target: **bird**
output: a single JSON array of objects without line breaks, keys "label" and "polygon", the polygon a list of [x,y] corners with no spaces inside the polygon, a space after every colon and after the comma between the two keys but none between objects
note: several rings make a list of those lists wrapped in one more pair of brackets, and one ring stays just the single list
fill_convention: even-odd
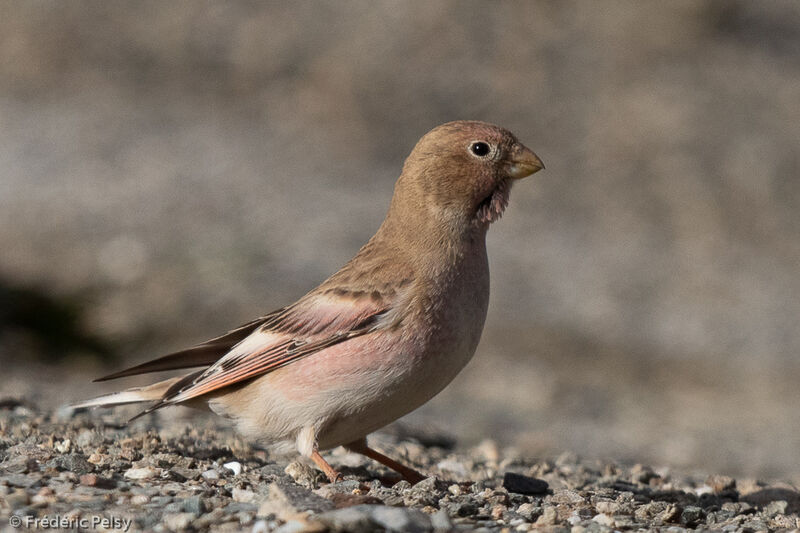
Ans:
[{"label": "bird", "polygon": [[258,445],[292,444],[300,455],[311,459],[332,483],[344,478],[319,453],[340,446],[385,465],[414,484],[426,476],[370,447],[365,437],[424,404],[445,388],[473,357],[485,323],[490,290],[486,235],[489,226],[503,216],[513,183],[545,168],[540,158],[505,128],[481,121],[455,121],[439,125],[421,137],[405,161],[394,189],[387,215],[374,236],[340,270],[292,304],[276,310],[206,342],[94,380],[101,381],[166,370],[193,369],[190,373],[145,386],[127,389],[73,405],[77,408],[151,402],[136,418],[164,407],[181,404],[210,410],[231,420],[235,429]]}]

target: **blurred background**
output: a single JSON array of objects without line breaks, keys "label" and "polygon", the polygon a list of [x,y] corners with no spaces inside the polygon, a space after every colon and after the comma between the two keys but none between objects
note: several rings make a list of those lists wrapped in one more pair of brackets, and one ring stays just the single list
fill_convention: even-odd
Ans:
[{"label": "blurred background", "polygon": [[[544,159],[548,169],[515,187],[506,216],[488,234],[493,287],[489,317],[476,358],[448,390],[404,421],[411,426],[438,428],[467,446],[490,436],[533,456],[550,457],[568,449],[583,455],[731,474],[800,480],[800,4],[790,0],[756,3],[742,1],[608,2],[129,2],[99,1],[0,2],[0,362],[4,375],[0,397],[21,397],[49,409],[89,395],[88,378],[204,340],[299,297],[344,263],[374,232],[384,215],[403,160],[419,137],[438,123],[465,118],[492,121],[512,130]],[[148,378],[98,386],[97,392],[143,382]]]}]

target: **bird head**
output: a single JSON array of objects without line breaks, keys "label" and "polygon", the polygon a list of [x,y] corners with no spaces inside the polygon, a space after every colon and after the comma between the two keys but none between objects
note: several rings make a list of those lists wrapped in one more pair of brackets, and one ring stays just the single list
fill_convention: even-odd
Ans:
[{"label": "bird head", "polygon": [[460,231],[466,228],[484,228],[501,217],[507,204],[512,183],[545,168],[537,155],[519,142],[510,131],[492,124],[474,121],[455,121],[436,127],[421,138],[407,159],[395,189],[393,207],[446,225]]}]

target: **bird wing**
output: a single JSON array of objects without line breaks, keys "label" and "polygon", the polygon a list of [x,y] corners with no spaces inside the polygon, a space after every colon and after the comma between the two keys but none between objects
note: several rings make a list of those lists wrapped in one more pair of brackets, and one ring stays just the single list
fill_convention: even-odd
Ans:
[{"label": "bird wing", "polygon": [[164,406],[179,403],[237,383],[265,374],[334,345],[391,325],[380,318],[392,308],[390,301],[381,297],[378,292],[337,290],[308,295],[292,306],[270,315],[247,336],[206,369],[188,375],[167,390],[161,400],[146,410],[142,415]]}]

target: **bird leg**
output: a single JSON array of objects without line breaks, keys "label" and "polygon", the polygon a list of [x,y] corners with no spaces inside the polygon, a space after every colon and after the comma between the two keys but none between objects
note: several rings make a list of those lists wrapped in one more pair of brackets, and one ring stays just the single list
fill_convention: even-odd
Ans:
[{"label": "bird leg", "polygon": [[363,455],[375,461],[380,463],[397,472],[405,479],[411,483],[415,484],[427,478],[417,471],[398,462],[371,448],[367,444],[366,439],[362,439],[357,441],[344,445],[346,449]]},{"label": "bird leg", "polygon": [[342,480],[342,475],[337,471],[319,454],[318,450],[314,449],[310,457],[314,462],[325,474],[328,478],[331,483],[335,483],[338,481]]}]

